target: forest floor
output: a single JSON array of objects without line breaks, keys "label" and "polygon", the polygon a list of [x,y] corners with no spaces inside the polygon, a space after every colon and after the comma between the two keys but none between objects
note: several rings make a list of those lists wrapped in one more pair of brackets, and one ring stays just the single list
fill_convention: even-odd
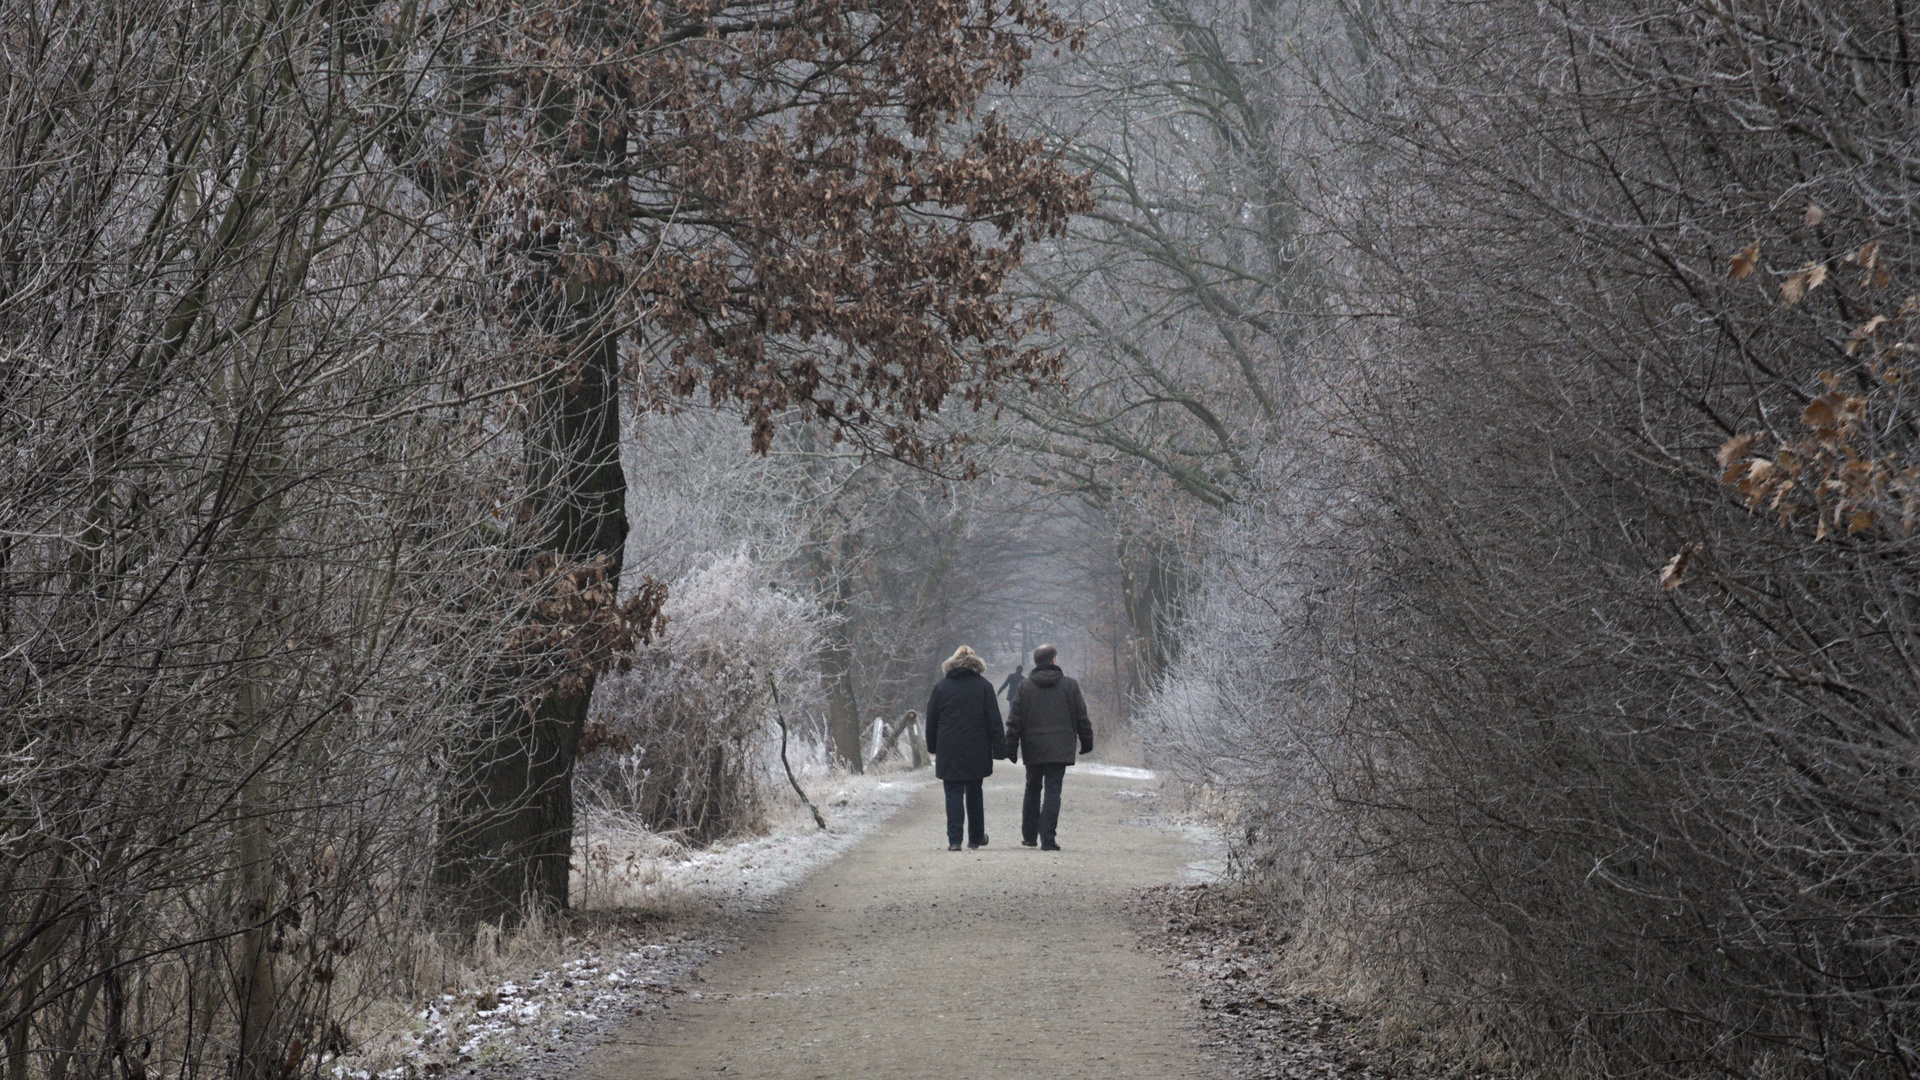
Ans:
[{"label": "forest floor", "polygon": [[1376,1020],[1290,982],[1272,962],[1288,943],[1288,934],[1274,925],[1254,895],[1227,882],[1159,886],[1142,892],[1133,911],[1137,930],[1150,948],[1168,960],[1186,988],[1186,1006],[1196,1037],[1223,1080],[1304,1080],[1338,1076],[1342,1080],[1491,1080],[1495,1075],[1406,1030],[1387,1036]]}]

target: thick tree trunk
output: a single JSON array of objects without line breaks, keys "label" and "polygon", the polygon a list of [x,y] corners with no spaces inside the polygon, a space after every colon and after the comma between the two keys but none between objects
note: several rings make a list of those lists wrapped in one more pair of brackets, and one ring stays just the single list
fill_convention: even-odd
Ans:
[{"label": "thick tree trunk", "polygon": [[495,706],[492,726],[478,733],[464,753],[466,770],[455,781],[443,819],[434,882],[446,924],[463,929],[481,922],[515,925],[532,906],[558,911],[568,905],[572,828],[572,761],[584,723],[587,695],[550,696],[531,712],[511,699]]},{"label": "thick tree trunk", "polygon": [[[613,599],[617,600],[626,534],[626,482],[620,463],[620,336],[614,311],[622,272],[594,252],[612,251],[613,236],[595,237],[592,220],[580,217],[576,200],[592,203],[591,191],[614,190],[626,144],[623,89],[615,85],[553,79],[540,89],[540,125],[558,169],[576,187],[550,207],[556,215],[576,215],[571,258],[561,249],[545,250],[533,264],[551,267],[541,289],[529,291],[523,329],[563,349],[564,362],[548,373],[530,404],[526,433],[526,519],[538,530],[525,556],[529,566],[554,555],[560,573],[598,560]],[[558,656],[510,658],[489,687],[490,716],[459,763],[443,817],[433,882],[447,923],[459,928],[480,921],[517,922],[530,908],[568,908],[573,822],[573,767],[595,683],[591,671],[565,671]],[[572,28],[583,40],[614,44],[606,7],[587,5]]]},{"label": "thick tree trunk", "polygon": [[[491,688],[488,720],[462,751],[443,816],[434,880],[445,922],[458,929],[481,921],[515,924],[531,906],[560,911],[568,906],[573,821],[572,766],[586,722],[594,681],[590,675],[554,690],[557,662],[532,662],[502,670]],[[604,293],[575,280],[565,283],[575,326],[573,361],[548,377],[536,397],[528,431],[529,502],[545,529],[527,559],[554,553],[563,567],[601,560],[610,586],[617,591],[627,527],[625,477],[619,461],[620,434],[618,340],[606,326]],[[530,686],[547,691],[530,711],[520,694]]]}]

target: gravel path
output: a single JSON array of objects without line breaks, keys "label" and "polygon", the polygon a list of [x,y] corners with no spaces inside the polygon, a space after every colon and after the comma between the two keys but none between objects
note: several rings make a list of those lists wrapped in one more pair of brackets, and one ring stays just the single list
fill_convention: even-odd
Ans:
[{"label": "gravel path", "polygon": [[744,927],[737,946],[705,971],[697,992],[676,998],[671,1007],[631,1021],[593,1051],[576,1075],[580,1080],[684,1080],[716,1077],[922,1080],[996,1077],[1198,1079],[1205,1071],[1181,1021],[1182,999],[1162,960],[1141,948],[1128,922],[1127,907],[1141,888],[1180,880],[1200,853],[1177,835],[1137,820],[1146,780],[1068,770],[1060,839],[1066,851],[1051,854],[1019,846],[1020,769],[1003,765],[985,787],[990,847],[958,854],[945,850],[942,792],[934,785],[857,847]]}]

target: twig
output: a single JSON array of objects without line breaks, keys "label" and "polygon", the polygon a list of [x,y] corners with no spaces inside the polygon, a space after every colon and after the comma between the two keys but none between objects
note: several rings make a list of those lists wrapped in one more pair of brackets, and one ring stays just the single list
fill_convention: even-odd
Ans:
[{"label": "twig", "polygon": [[781,708],[777,687],[773,679],[769,677],[768,682],[775,706],[775,717],[781,731],[780,757],[791,785],[811,813],[820,830],[827,830],[828,826],[822,814],[801,787],[791,767],[787,754],[788,726]]}]

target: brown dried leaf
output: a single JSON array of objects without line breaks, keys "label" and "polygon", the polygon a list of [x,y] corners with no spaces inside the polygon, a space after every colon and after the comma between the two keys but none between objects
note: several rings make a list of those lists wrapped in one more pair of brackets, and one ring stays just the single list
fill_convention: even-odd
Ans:
[{"label": "brown dried leaf", "polygon": [[1683,576],[1691,561],[1705,548],[1702,543],[1697,542],[1686,545],[1670,559],[1660,572],[1659,581],[1662,588],[1666,590],[1675,589],[1683,583]]},{"label": "brown dried leaf", "polygon": [[1809,203],[1805,212],[1805,224],[1810,228],[1818,225],[1826,218],[1826,213],[1818,204]]},{"label": "brown dried leaf", "polygon": [[1877,329],[1888,321],[1887,317],[1883,315],[1877,315],[1865,323],[1854,329],[1850,334],[1845,350],[1848,355],[1854,355],[1862,342],[1871,337]]},{"label": "brown dried leaf", "polygon": [[1809,262],[1792,274],[1782,283],[1781,292],[1784,302],[1789,305],[1797,304],[1805,294],[1823,283],[1827,274],[1827,269],[1823,262]]},{"label": "brown dried leaf", "polygon": [[1730,260],[1728,276],[1734,279],[1745,279],[1757,268],[1761,241],[1757,239]]},{"label": "brown dried leaf", "polygon": [[1847,532],[1851,535],[1872,527],[1876,520],[1876,515],[1871,509],[1856,509],[1849,515]]},{"label": "brown dried leaf", "polygon": [[1839,469],[1838,476],[1844,483],[1848,492],[1855,495],[1870,493],[1878,478],[1877,463],[1857,460],[1848,462]]},{"label": "brown dried leaf", "polygon": [[1762,435],[1759,431],[1736,436],[1726,441],[1719,449],[1716,455],[1716,460],[1723,468],[1731,465],[1746,455],[1751,447]]},{"label": "brown dried leaf", "polygon": [[1803,270],[1789,275],[1782,283],[1780,291],[1784,303],[1790,306],[1798,303],[1805,293],[1807,286],[1807,272]]},{"label": "brown dried leaf", "polygon": [[1824,398],[1817,398],[1809,404],[1803,412],[1801,419],[1806,426],[1818,430],[1835,428],[1836,424],[1836,415],[1830,403]]}]

